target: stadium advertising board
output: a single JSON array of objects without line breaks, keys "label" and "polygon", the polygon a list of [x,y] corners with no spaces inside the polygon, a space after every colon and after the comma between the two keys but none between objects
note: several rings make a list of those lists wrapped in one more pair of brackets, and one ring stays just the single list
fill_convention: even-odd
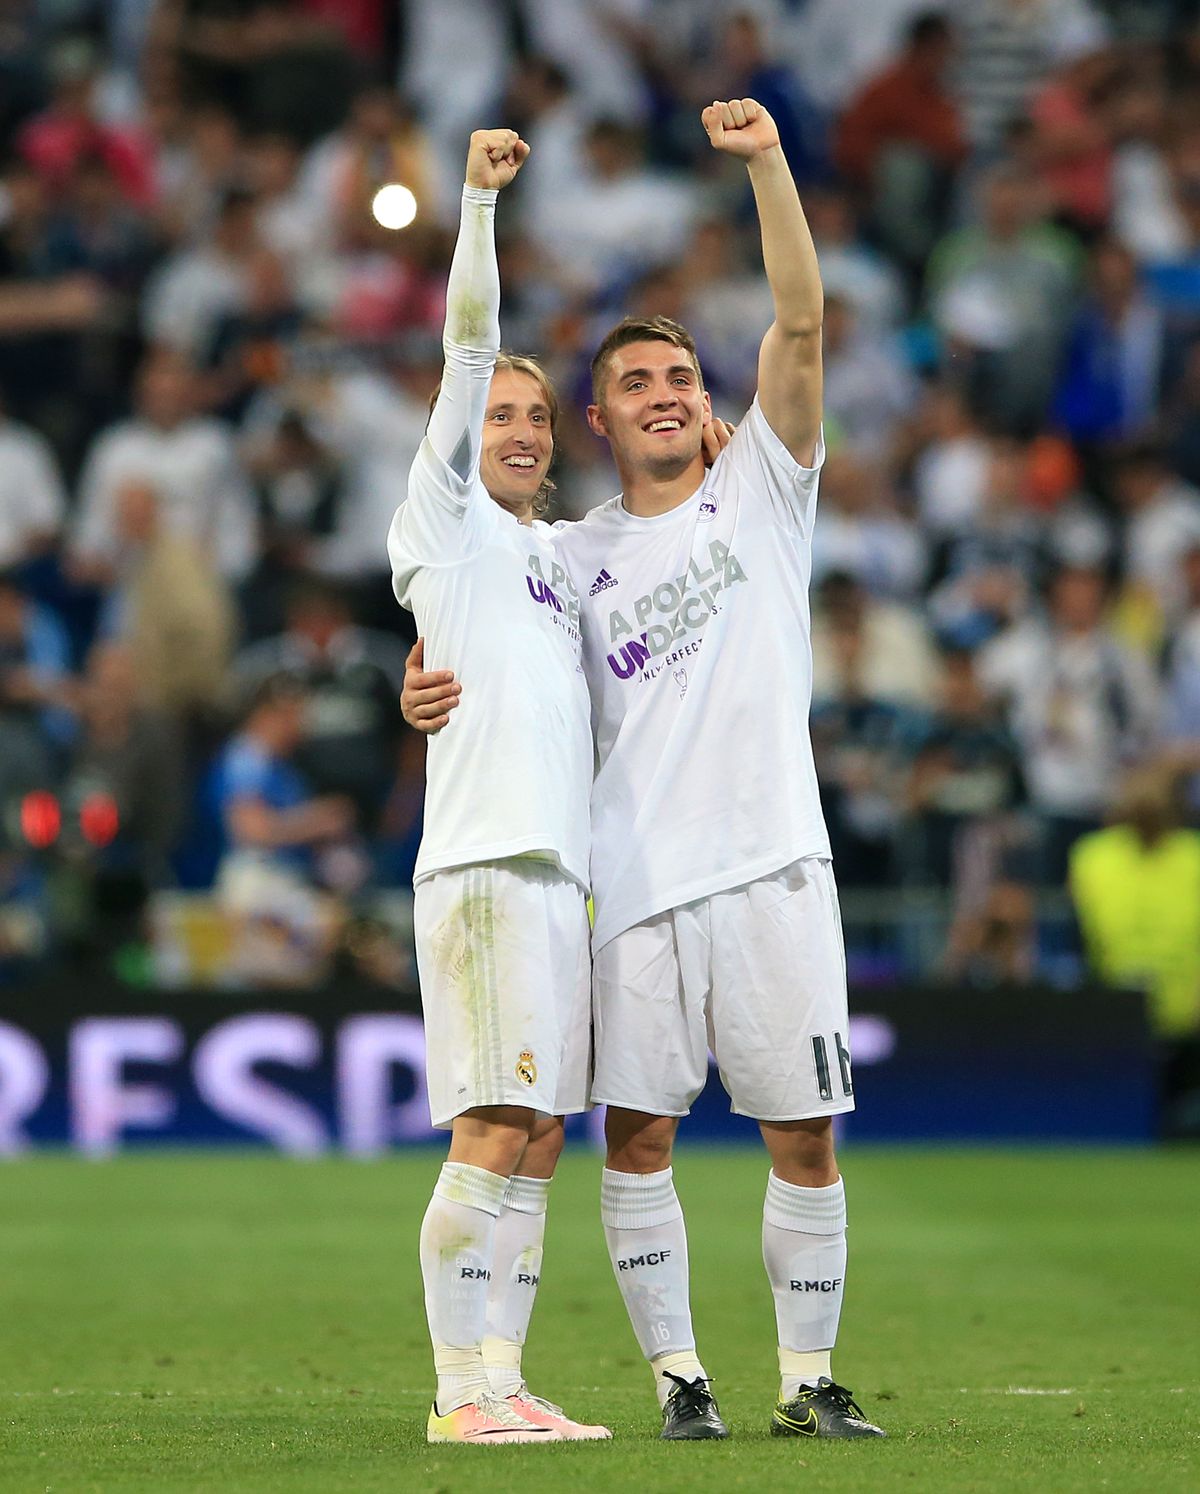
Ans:
[{"label": "stadium advertising board", "polygon": [[[56,988],[10,993],[0,1014],[0,1154],[11,1155],[42,1145],[68,1145],[95,1156],[146,1144],[258,1144],[305,1156],[337,1149],[362,1156],[433,1138],[425,1101],[423,1034],[419,1015],[365,989],[244,997],[209,992],[138,995],[117,987],[75,993]],[[1152,1135],[1154,1112],[1153,1054],[1140,998],[1122,992],[1033,989],[963,993],[919,988],[856,995],[850,1035],[858,1111],[842,1121],[847,1138],[876,1141],[1043,1139],[1069,1141],[1139,1140]],[[688,1140],[749,1140],[752,1123],[731,1114],[715,1073],[684,1129]],[[839,1082],[838,1034],[822,1053]],[[598,1117],[579,1117],[571,1129],[596,1133]]]}]

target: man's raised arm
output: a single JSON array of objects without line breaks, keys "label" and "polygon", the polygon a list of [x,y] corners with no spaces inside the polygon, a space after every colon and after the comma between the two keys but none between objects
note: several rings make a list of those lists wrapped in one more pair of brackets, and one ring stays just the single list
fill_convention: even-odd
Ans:
[{"label": "man's raised arm", "polygon": [[761,345],[758,370],[760,406],[769,424],[799,463],[809,467],[814,459],[821,418],[822,393],[821,338],[823,296],[815,248],[773,118],[753,98],[715,102],[702,112],[702,121],[713,147],[746,161],[759,217],[764,267],[773,298],[775,318]]},{"label": "man's raised arm", "polygon": [[442,386],[430,420],[428,438],[435,451],[464,483],[478,470],[485,411],[495,359],[500,346],[500,285],[495,246],[494,217],[497,192],[513,180],[530,149],[512,129],[475,131],[470,138],[463,193],[460,229],[451,265],[447,291],[447,312],[443,340],[445,363]]}]

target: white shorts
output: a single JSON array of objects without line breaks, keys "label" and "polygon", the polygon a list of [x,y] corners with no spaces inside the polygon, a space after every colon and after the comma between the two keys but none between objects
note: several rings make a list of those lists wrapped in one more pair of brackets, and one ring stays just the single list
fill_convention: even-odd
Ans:
[{"label": "white shorts", "polygon": [[588,1108],[591,1048],[589,932],[585,892],[550,863],[524,857],[439,871],[416,885],[414,897],[414,932],[425,1023],[429,1102],[433,1126],[446,1127],[460,1113],[478,1106],[516,1105],[559,1116]]},{"label": "white shorts", "polygon": [[678,907],[628,929],[600,948],[594,955],[593,1002],[596,1053],[592,1100],[646,1113],[676,1116],[686,1114],[706,1083],[710,1047],[734,1111],[760,1120],[790,1121],[844,1112],[854,1109],[848,1042],[848,1010],[841,922],[831,864],[826,858],[808,857],[766,878]]}]

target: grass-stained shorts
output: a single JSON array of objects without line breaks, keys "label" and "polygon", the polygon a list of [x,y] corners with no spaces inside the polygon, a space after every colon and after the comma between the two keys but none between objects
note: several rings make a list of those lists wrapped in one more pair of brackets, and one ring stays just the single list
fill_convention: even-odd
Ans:
[{"label": "grass-stained shorts", "polygon": [[480,1106],[519,1105],[557,1116],[588,1109],[591,1048],[589,931],[585,892],[549,862],[521,857],[440,871],[417,883],[414,901],[414,930],[426,1034],[428,1087],[432,1124],[443,1128],[465,1110]]}]

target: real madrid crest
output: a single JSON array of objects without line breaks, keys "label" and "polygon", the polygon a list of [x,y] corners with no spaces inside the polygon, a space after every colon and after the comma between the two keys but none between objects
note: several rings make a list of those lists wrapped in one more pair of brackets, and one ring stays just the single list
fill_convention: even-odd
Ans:
[{"label": "real madrid crest", "polygon": [[521,1050],[515,1068],[516,1077],[525,1085],[531,1087],[536,1083],[538,1070],[531,1050]]}]

